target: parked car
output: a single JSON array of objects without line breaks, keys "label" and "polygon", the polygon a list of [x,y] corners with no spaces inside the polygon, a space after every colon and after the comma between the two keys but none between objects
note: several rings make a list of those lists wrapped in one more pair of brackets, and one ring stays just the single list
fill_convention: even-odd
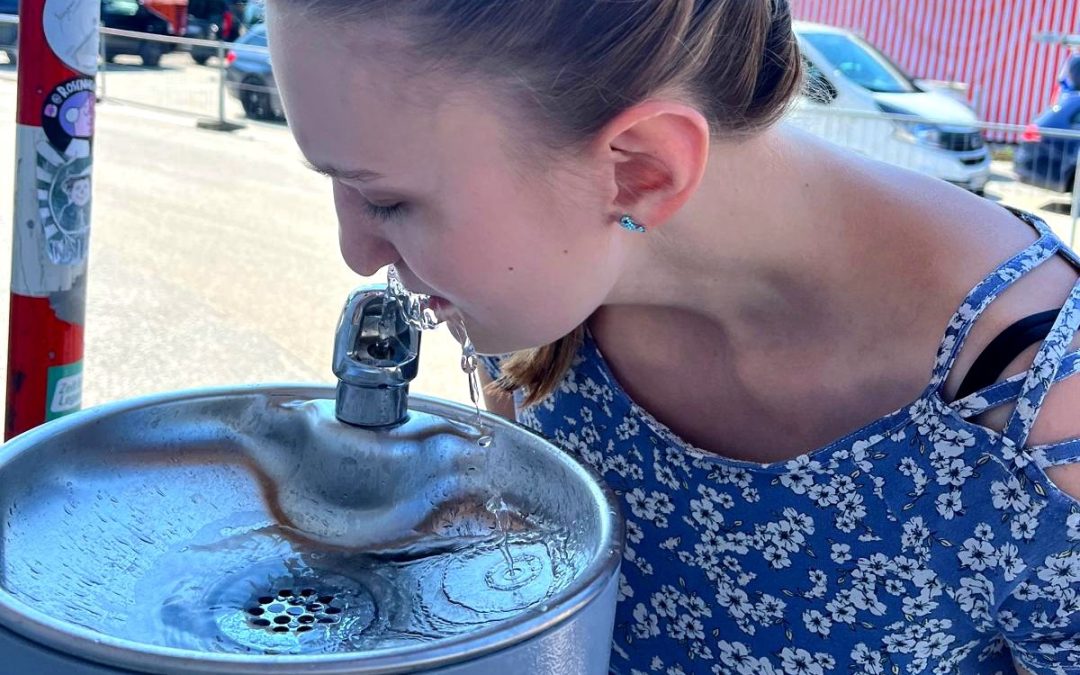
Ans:
[{"label": "parked car", "polygon": [[1037,116],[1032,124],[1028,125],[1021,137],[1021,141],[1014,155],[1014,169],[1023,182],[1063,192],[1072,191],[1077,165],[1077,154],[1080,149],[1080,138],[1069,138],[1062,135],[1053,135],[1053,131],[1080,131],[1080,94],[1074,93],[1062,97],[1052,106]]},{"label": "parked car", "polygon": [[[244,34],[227,54],[226,84],[231,94],[239,99],[248,117],[261,120],[282,119],[284,114],[272,70],[269,55],[265,50],[267,46],[267,34],[265,24],[258,24]],[[260,47],[264,49],[245,49],[245,47]]]},{"label": "parked car", "polygon": [[[6,22],[0,22],[0,51],[6,55],[10,63],[14,65],[17,61],[18,24],[13,22]],[[18,0],[0,0],[0,14],[18,16]]]},{"label": "parked car", "polygon": [[796,22],[795,29],[808,71],[808,89],[796,104],[791,120],[794,124],[867,156],[940,178],[980,194],[989,178],[990,156],[976,114],[954,95],[920,85],[871,45],[849,31],[818,24]]},{"label": "parked car", "polygon": [[[178,27],[163,16],[149,7],[144,0],[103,0],[101,7],[101,20],[104,27],[122,30],[162,35],[174,35]],[[106,61],[112,62],[118,54],[139,55],[144,66],[153,67],[159,65],[162,55],[175,50],[175,44],[171,43],[127,37],[103,36]]]},{"label": "parked car", "polygon": [[[218,40],[231,43],[241,36],[242,23],[237,14],[239,10],[230,0],[191,0],[188,9],[188,20],[186,36],[190,38],[209,40]],[[194,61],[202,66],[212,57],[217,55],[218,51],[217,47],[199,46],[190,46],[190,52]]]}]

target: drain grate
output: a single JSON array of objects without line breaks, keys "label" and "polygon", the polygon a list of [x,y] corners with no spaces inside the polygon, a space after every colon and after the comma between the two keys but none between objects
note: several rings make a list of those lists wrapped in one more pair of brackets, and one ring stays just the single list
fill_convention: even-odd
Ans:
[{"label": "drain grate", "polygon": [[336,599],[334,595],[317,593],[316,589],[308,588],[296,591],[290,588],[284,588],[277,591],[276,595],[264,595],[256,598],[246,610],[248,622],[251,627],[275,633],[302,633],[310,631],[319,624],[335,624],[340,621],[342,608],[335,604]]}]

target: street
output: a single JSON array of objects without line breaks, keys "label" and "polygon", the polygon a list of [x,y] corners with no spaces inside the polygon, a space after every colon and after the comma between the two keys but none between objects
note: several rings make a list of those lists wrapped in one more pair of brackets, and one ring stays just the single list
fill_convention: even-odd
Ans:
[{"label": "street", "polygon": [[[148,393],[214,385],[266,382],[308,382],[334,384],[331,356],[336,321],[350,289],[370,281],[351,273],[339,256],[329,180],[306,169],[287,129],[281,125],[251,125],[233,134],[197,129],[193,118],[106,102],[97,107],[94,174],[93,233],[90,246],[85,347],[84,407]],[[420,373],[411,391],[467,402],[467,380],[459,368],[459,348],[444,328],[424,336]],[[16,88],[11,68],[0,76],[0,185],[13,186]],[[7,323],[11,256],[12,192],[0,190],[0,312]],[[0,331],[0,350],[6,355],[7,330]]]}]

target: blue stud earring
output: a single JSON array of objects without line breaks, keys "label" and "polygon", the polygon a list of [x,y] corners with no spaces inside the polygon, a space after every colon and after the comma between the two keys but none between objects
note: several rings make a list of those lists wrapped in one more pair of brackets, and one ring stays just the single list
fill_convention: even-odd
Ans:
[{"label": "blue stud earring", "polygon": [[634,221],[632,217],[628,215],[623,215],[620,221],[620,226],[629,231],[637,233],[642,233],[646,232],[646,228]]}]

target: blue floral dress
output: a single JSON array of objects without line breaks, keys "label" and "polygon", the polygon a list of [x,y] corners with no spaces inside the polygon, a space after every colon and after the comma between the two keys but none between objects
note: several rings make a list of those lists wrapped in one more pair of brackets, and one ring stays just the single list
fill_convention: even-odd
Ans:
[{"label": "blue floral dress", "polygon": [[[1038,219],[1020,216],[1040,233],[1038,241],[996,269],[970,293],[948,325],[929,384],[917,400],[835,442],[791,460],[765,465],[729,459],[691,447],[631,400],[616,381],[590,336],[557,391],[536,407],[518,410],[518,420],[593,466],[620,498],[628,525],[610,670],[617,675],[664,674],[800,675],[934,673],[1014,673],[1013,658],[1034,673],[1080,673],[1080,503],[1048,481],[1045,468],[1080,460],[1080,440],[1030,448],[1025,442],[1051,385],[1080,371],[1080,352],[1066,353],[1080,322],[1080,283],[1073,291],[1028,372],[954,402],[944,401],[941,389],[973,324],[988,305],[1017,279],[1057,254],[1080,267],[1077,257]],[[1000,434],[968,421],[980,413],[1014,400],[1018,405]],[[485,363],[497,375],[498,358]]]}]

